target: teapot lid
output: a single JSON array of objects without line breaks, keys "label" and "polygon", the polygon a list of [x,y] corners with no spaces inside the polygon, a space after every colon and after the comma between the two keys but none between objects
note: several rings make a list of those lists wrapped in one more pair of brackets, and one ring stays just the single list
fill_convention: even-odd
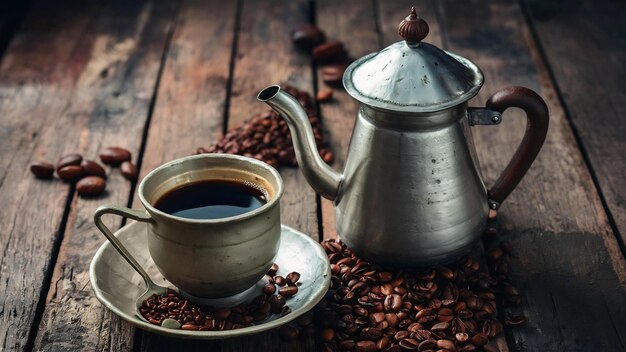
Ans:
[{"label": "teapot lid", "polygon": [[464,102],[475,96],[483,83],[483,75],[479,68],[466,58],[447,52],[433,45],[422,41],[428,33],[429,29],[427,23],[417,15],[413,6],[410,15],[399,24],[399,33],[405,40],[393,44],[379,52],[370,54],[355,61],[346,70],[343,77],[343,83],[346,90],[351,96],[363,103],[379,109],[403,112],[432,112],[446,109]]}]

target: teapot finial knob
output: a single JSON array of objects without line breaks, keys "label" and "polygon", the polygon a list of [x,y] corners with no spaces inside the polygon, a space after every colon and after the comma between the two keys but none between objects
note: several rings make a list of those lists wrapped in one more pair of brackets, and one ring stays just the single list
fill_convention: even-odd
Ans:
[{"label": "teapot finial knob", "polygon": [[409,43],[418,43],[426,37],[429,32],[429,28],[427,23],[423,19],[419,17],[416,13],[415,7],[412,7],[410,15],[405,18],[399,25],[398,30],[399,34]]}]

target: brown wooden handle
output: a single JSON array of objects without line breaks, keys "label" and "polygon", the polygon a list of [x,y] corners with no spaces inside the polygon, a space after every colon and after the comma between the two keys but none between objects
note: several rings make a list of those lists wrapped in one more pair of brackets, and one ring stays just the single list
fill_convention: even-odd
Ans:
[{"label": "brown wooden handle", "polygon": [[542,146],[545,140],[549,123],[549,118],[548,109],[543,99],[536,93],[528,88],[515,86],[503,89],[493,94],[486,104],[486,108],[503,113],[507,108],[514,107],[520,108],[525,111],[527,119],[527,124],[525,134],[512,159],[504,170],[499,178],[488,192],[490,205],[491,209],[497,209],[518,184],[531,166]]}]

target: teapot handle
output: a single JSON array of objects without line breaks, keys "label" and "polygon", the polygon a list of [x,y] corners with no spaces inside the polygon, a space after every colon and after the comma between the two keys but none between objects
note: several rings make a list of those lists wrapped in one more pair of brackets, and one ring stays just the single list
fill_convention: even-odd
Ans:
[{"label": "teapot handle", "polygon": [[493,94],[486,103],[486,108],[502,113],[510,107],[516,107],[522,109],[526,114],[527,122],[525,134],[512,159],[508,164],[498,179],[488,192],[489,206],[494,212],[519,183],[534,161],[544,142],[547,134],[549,122],[549,115],[547,106],[542,98],[534,91],[524,87],[515,86],[503,89]]}]

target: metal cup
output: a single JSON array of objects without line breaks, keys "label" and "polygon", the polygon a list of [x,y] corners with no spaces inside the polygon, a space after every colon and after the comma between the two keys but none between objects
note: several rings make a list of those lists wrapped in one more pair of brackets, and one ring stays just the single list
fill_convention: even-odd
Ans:
[{"label": "metal cup", "polygon": [[[227,297],[247,290],[257,283],[271,267],[279,249],[281,228],[280,215],[280,201],[283,191],[283,182],[278,172],[266,163],[242,156],[223,154],[203,154],[181,158],[162,165],[151,172],[141,181],[138,191],[139,198],[146,211],[138,211],[115,205],[104,205],[95,212],[96,224],[102,215],[112,213],[148,223],[148,246],[151,257],[164,277],[182,291],[195,297],[210,298]],[[240,215],[224,218],[203,220],[184,218],[165,213],[154,207],[155,202],[170,190],[203,180],[229,180],[255,184],[267,192],[269,202],[258,208]],[[118,249],[124,258],[130,262],[128,251]],[[108,239],[106,231],[102,231]]]}]

